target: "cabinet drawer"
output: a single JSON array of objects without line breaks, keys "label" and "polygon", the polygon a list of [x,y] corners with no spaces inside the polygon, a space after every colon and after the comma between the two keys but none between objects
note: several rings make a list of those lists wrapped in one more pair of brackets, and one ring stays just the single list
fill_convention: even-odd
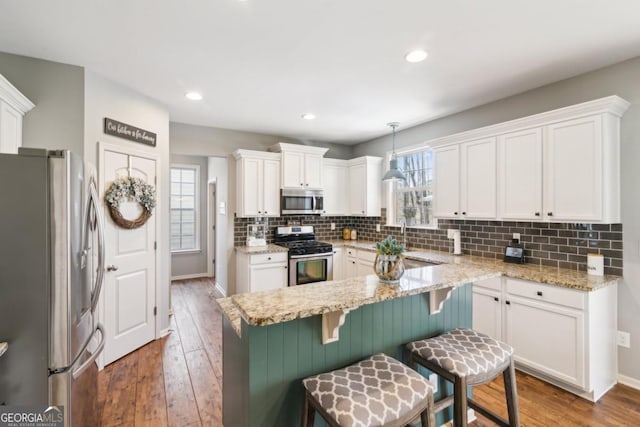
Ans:
[{"label": "cabinet drawer", "polygon": [[371,262],[372,263],[374,262],[376,257],[376,253],[374,252],[363,250],[358,250],[358,259]]},{"label": "cabinet drawer", "polygon": [[507,290],[508,294],[517,295],[534,300],[543,301],[555,304],[562,305],[579,309],[586,309],[586,292],[532,282],[507,278]]},{"label": "cabinet drawer", "polygon": [[357,255],[357,250],[353,248],[346,248],[346,253],[348,257],[354,257],[354,259]]},{"label": "cabinet drawer", "polygon": [[255,254],[250,256],[250,265],[269,263],[286,262],[287,258],[287,252],[273,252],[275,253]]},{"label": "cabinet drawer", "polygon": [[474,288],[479,287],[494,290],[500,292],[501,292],[502,288],[502,277],[496,277],[494,278],[486,279],[474,282],[473,284]]}]

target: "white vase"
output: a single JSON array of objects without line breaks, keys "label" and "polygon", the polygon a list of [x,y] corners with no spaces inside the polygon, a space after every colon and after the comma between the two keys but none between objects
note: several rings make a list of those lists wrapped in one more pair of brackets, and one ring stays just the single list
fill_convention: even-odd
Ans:
[{"label": "white vase", "polygon": [[374,271],[379,278],[381,282],[388,283],[397,283],[405,271],[402,255],[383,255],[377,254],[374,264]]}]

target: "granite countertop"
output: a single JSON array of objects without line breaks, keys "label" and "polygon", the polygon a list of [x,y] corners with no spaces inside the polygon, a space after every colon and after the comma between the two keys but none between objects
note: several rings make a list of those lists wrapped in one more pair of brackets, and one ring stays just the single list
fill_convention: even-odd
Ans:
[{"label": "granite countertop", "polygon": [[[499,271],[501,275],[512,278],[533,281],[566,288],[588,291],[593,291],[619,282],[620,277],[611,275],[599,276],[588,275],[586,272],[561,268],[551,267],[529,264],[514,264],[506,263],[501,259],[494,259],[467,255],[457,256],[446,252],[425,250],[418,249],[405,252],[405,257],[407,258],[430,262],[436,264],[451,264],[463,266],[472,265],[482,266]],[[363,241],[336,240],[330,242],[337,246],[352,247],[357,249],[374,251],[375,242]]]},{"label": "granite countertop", "polygon": [[434,268],[411,269],[406,271],[398,284],[382,284],[375,275],[364,276],[345,280],[314,283],[306,285],[261,292],[236,294],[230,297],[247,323],[256,326],[264,326],[346,309],[352,309],[365,305],[433,291],[440,289],[456,287],[475,281],[501,276],[499,272],[479,265],[469,265],[462,268],[457,265],[441,265]]},{"label": "granite countertop", "polygon": [[[619,282],[620,277],[608,275],[602,276],[593,276],[581,271],[527,264],[513,264],[505,263],[500,259],[492,259],[465,255],[457,256],[441,251],[415,250],[405,252],[405,257],[440,265],[407,270],[398,284],[382,284],[374,274],[337,281],[322,282],[261,292],[238,294],[218,300],[226,315],[231,321],[239,335],[241,318],[251,325],[264,326],[346,309],[353,309],[364,305],[447,288],[454,288],[469,283],[500,276],[543,283],[556,286],[584,291],[593,291]],[[350,247],[373,251],[375,242],[334,240],[329,242],[336,246]],[[287,250],[270,244],[277,251]]]},{"label": "granite countertop", "polygon": [[273,244],[269,244],[265,246],[255,246],[251,247],[247,246],[236,246],[235,249],[238,252],[249,254],[275,253],[278,252],[288,252],[287,248]]},{"label": "granite countertop", "polygon": [[231,323],[238,336],[241,336],[241,315],[237,307],[230,297],[225,298],[220,298],[215,300],[220,306],[224,314]]},{"label": "granite countertop", "polygon": [[7,351],[8,347],[8,343],[6,342],[0,342],[0,356],[1,356]]}]

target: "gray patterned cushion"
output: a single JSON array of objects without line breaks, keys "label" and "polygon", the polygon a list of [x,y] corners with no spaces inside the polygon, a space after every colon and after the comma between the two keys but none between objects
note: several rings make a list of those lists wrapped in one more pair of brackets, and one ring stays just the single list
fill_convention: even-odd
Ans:
[{"label": "gray patterned cushion", "polygon": [[459,328],[434,338],[408,343],[407,347],[412,353],[416,353],[424,359],[460,377],[466,377],[470,384],[476,379],[482,381],[499,373],[505,368],[513,354],[513,348],[507,344],[494,339],[484,334],[468,329]]},{"label": "gray patterned cushion", "polygon": [[309,377],[303,380],[304,386],[330,416],[343,427],[368,427],[382,426],[405,415],[418,405],[424,402],[433,389],[430,383],[416,372],[394,359],[384,354],[380,353],[353,365],[338,370]]}]

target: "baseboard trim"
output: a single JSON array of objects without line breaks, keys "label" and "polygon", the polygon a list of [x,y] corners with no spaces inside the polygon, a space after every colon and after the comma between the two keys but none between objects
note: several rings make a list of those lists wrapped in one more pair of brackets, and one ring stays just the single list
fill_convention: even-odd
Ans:
[{"label": "baseboard trim", "polygon": [[619,374],[618,375],[618,383],[628,386],[632,388],[640,390],[640,380],[627,376]]},{"label": "baseboard trim", "polygon": [[177,280],[184,280],[209,277],[208,273],[197,273],[199,274],[195,274],[176,276],[172,276],[171,279],[172,281]]},{"label": "baseboard trim", "polygon": [[226,290],[219,284],[221,283],[216,282],[215,288],[225,297],[227,296]]},{"label": "baseboard trim", "polygon": [[157,338],[161,338],[166,336],[170,334],[171,332],[170,328],[166,328],[160,331],[160,336]]}]

